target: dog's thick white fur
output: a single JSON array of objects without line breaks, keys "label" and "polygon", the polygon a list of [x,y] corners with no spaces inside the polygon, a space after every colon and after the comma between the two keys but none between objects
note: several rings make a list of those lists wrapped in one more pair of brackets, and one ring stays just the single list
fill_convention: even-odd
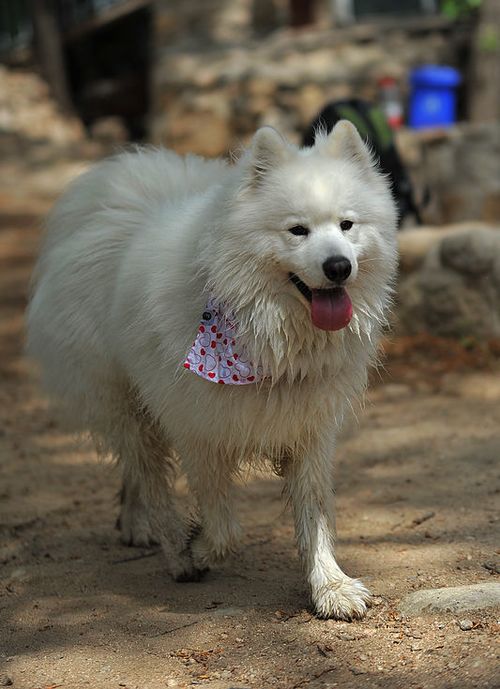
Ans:
[{"label": "dog's thick white fur", "polygon": [[[133,545],[160,541],[173,577],[188,581],[236,547],[240,533],[232,498],[232,479],[244,463],[260,456],[280,466],[293,511],[298,547],[318,616],[354,619],[364,615],[370,594],[359,580],[348,577],[335,562],[332,469],[335,438],[345,409],[363,393],[389,302],[396,261],[395,239],[396,215],[388,186],[352,125],[341,121],[329,136],[319,134],[314,148],[300,150],[286,142],[275,130],[265,127],[257,132],[250,148],[235,165],[150,149],[124,153],[101,163],[75,181],[53,210],[36,272],[28,319],[28,352],[40,361],[47,390],[58,399],[73,428],[91,432],[101,451],[117,457],[123,468],[122,538]],[[182,367],[210,294],[229,306],[236,320],[241,345],[269,376],[262,383],[236,386],[213,384]],[[355,310],[349,325],[333,332],[314,327],[309,301],[288,278],[294,273],[312,290],[332,288],[322,265],[331,255],[348,257],[353,269],[345,285]],[[191,535],[188,522],[180,517],[172,491],[172,469],[178,456],[198,501],[201,528]],[[299,225],[309,232],[298,237],[288,230]],[[339,227],[346,218],[353,224],[347,232]]]}]

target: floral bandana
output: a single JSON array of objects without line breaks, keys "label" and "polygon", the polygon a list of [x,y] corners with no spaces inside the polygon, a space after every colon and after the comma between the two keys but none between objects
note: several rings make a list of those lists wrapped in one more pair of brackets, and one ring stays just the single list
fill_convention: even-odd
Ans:
[{"label": "floral bandana", "polygon": [[196,338],[183,364],[185,368],[210,381],[221,384],[242,385],[260,382],[265,378],[262,367],[251,362],[241,345],[237,343],[237,337],[234,316],[228,311],[224,312],[220,304],[211,298],[208,302],[199,327]]}]

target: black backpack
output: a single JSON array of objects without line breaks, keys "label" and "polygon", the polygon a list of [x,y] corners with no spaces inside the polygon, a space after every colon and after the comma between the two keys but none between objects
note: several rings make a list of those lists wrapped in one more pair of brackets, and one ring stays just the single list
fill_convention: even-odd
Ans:
[{"label": "black backpack", "polygon": [[381,109],[375,105],[358,99],[353,99],[332,102],[326,105],[322,111],[318,114],[305,133],[303,139],[303,146],[310,147],[314,145],[316,133],[319,129],[329,133],[340,119],[347,119],[355,125],[364,141],[370,146],[379,160],[380,171],[388,175],[391,182],[393,194],[398,208],[400,225],[406,216],[413,215],[418,224],[422,224],[420,213],[414,199],[412,185],[408,174],[397,150],[392,132]]}]

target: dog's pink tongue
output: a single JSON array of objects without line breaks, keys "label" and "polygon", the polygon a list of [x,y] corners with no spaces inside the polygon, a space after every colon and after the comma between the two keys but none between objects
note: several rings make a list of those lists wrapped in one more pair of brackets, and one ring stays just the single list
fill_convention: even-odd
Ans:
[{"label": "dog's pink tongue", "polygon": [[313,324],[317,327],[324,330],[332,331],[338,330],[348,325],[352,317],[353,309],[351,299],[344,288],[338,288],[330,290],[312,290],[312,296],[311,313]]}]

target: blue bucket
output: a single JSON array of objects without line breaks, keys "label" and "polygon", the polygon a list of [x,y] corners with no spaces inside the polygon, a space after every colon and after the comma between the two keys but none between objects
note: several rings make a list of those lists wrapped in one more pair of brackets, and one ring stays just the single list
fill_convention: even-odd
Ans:
[{"label": "blue bucket", "polygon": [[450,126],[456,122],[456,94],[457,88],[461,81],[460,73],[452,67],[428,65],[423,67],[413,70],[410,77],[411,91],[409,115],[409,125],[414,128],[437,127],[445,127]]}]

